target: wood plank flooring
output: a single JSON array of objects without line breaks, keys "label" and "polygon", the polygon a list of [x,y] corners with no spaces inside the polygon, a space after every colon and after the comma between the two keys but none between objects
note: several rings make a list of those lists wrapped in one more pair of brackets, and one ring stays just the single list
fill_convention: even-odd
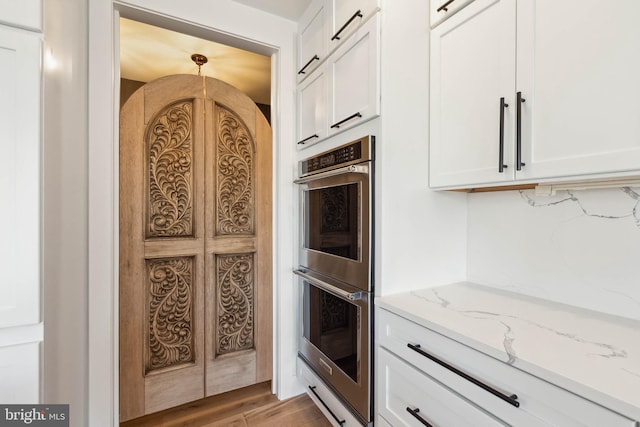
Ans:
[{"label": "wood plank flooring", "polygon": [[245,427],[265,426],[292,427],[331,427],[329,422],[306,394],[283,401],[279,401],[271,392],[271,386],[270,381],[252,386],[193,402],[133,420],[121,423],[121,427]]}]

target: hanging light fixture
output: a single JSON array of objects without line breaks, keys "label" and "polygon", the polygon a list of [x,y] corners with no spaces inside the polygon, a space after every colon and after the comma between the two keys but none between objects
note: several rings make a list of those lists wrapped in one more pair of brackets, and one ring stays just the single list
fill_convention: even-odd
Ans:
[{"label": "hanging light fixture", "polygon": [[202,75],[201,74],[201,67],[202,65],[207,63],[208,62],[208,58],[201,54],[195,53],[191,55],[191,59],[198,67],[198,76]]}]

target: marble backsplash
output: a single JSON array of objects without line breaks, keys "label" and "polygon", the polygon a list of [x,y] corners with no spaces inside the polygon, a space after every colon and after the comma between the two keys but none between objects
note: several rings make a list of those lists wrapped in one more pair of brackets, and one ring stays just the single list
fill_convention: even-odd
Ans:
[{"label": "marble backsplash", "polygon": [[560,191],[552,196],[537,195],[531,190],[471,194],[468,198],[468,253],[467,276],[469,281],[620,316],[640,320],[640,187],[624,188],[575,191]]}]

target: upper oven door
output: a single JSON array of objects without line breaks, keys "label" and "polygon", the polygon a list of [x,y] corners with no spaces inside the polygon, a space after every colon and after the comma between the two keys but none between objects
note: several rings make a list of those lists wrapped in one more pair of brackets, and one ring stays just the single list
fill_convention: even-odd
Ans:
[{"label": "upper oven door", "polygon": [[301,189],[301,238],[300,265],[364,290],[370,290],[371,265],[370,242],[371,228],[371,187],[368,163],[346,167],[297,180]]}]

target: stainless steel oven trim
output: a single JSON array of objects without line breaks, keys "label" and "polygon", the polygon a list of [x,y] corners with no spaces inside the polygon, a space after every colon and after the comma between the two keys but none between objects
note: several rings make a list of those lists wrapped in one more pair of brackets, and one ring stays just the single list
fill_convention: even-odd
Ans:
[{"label": "stainless steel oven trim", "polygon": [[332,284],[328,282],[332,279],[326,278],[320,279],[320,278],[305,270],[300,269],[298,270],[294,270],[294,274],[298,275],[313,284],[329,293],[333,294],[337,297],[351,301],[356,301],[362,299],[364,293],[360,290],[356,290],[352,292],[343,288],[345,288],[344,284]]},{"label": "stainless steel oven trim", "polygon": [[[373,230],[371,229],[372,219],[372,186],[371,177],[367,174],[353,173],[342,173],[335,175],[310,180],[300,184],[301,197],[300,236],[300,264],[313,270],[335,278],[365,291],[372,291],[371,277],[372,273],[371,244]],[[305,247],[306,232],[304,222],[307,213],[303,201],[305,192],[349,184],[358,184],[358,207],[359,227],[357,232],[359,241],[357,259],[349,259],[311,249]],[[368,215],[362,210],[368,210]]]},{"label": "stainless steel oven trim", "polygon": [[[358,345],[360,372],[356,383],[334,363],[329,359],[314,345],[305,338],[301,332],[299,336],[299,354],[314,371],[319,376],[337,393],[362,417],[367,421],[371,421],[371,394],[372,378],[370,370],[371,362],[370,348],[371,330],[373,310],[370,293],[362,291],[362,296],[357,300],[350,300],[334,294],[337,298],[341,298],[349,303],[358,307],[359,311]],[[333,294],[330,290],[325,289],[322,285],[318,285],[315,279],[315,272],[306,272],[311,274],[312,280],[309,280],[298,273],[301,279],[301,286],[305,280],[312,286],[316,286],[323,290]],[[327,365],[332,371],[330,375],[323,365]],[[304,298],[304,289],[300,294],[300,299]],[[340,284],[340,286],[349,289],[348,285]],[[305,305],[301,302],[300,306],[301,310]],[[303,322],[304,317],[302,315],[299,321]]]},{"label": "stainless steel oven trim", "polygon": [[356,173],[367,174],[369,173],[369,169],[368,165],[352,165],[314,174],[305,176],[305,177],[294,180],[294,183],[298,184],[302,184],[310,182],[316,180],[337,175],[348,173]]},{"label": "stainless steel oven trim", "polygon": [[[375,157],[374,146],[375,136],[367,136],[356,140],[352,141],[327,151],[328,152],[334,151],[344,147],[346,147],[359,142],[361,145],[361,154],[359,158],[341,164],[342,168],[355,164],[360,164],[373,161]],[[298,163],[298,176],[301,178],[310,175],[316,175],[319,173],[314,171],[310,172],[303,172],[302,163],[310,159],[304,159]],[[310,158],[317,157],[318,156],[313,156]],[[328,169],[332,169],[330,165]],[[325,167],[324,170],[328,170]]]}]

